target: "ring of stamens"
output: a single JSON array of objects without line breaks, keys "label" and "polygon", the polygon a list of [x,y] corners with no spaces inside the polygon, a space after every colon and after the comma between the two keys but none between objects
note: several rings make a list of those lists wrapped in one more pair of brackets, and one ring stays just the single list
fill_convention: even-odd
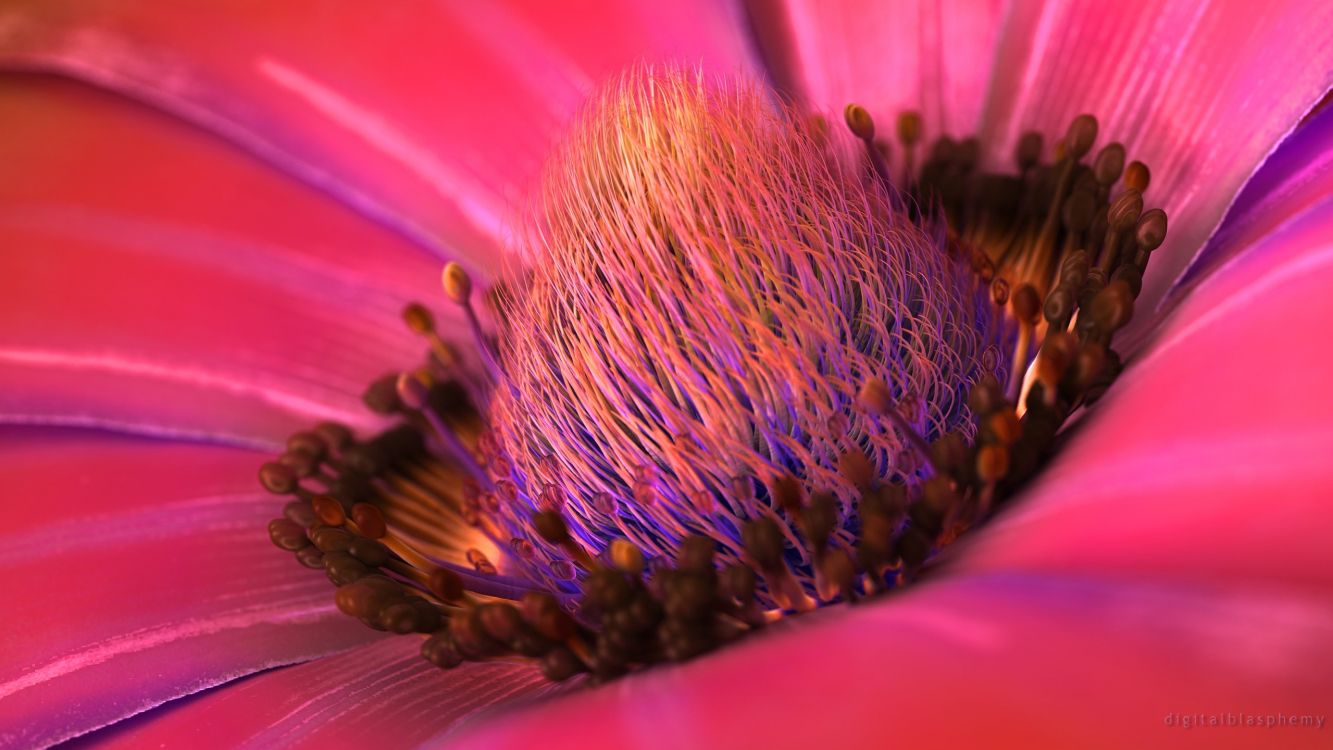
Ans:
[{"label": "ring of stamens", "polygon": [[[838,536],[847,519],[835,495],[810,490],[794,476],[777,476],[765,489],[775,511],[742,522],[743,555],[723,564],[713,538],[686,534],[671,555],[650,556],[628,539],[614,539],[598,550],[571,534],[560,492],[537,490],[539,510],[529,516],[526,536],[496,520],[522,489],[514,485],[508,457],[496,449],[477,403],[484,388],[437,333],[433,316],[419,303],[405,309],[405,322],[428,342],[424,365],[372,382],[363,399],[374,412],[398,418],[398,425],[362,441],[341,425],[325,423],[291,437],[283,454],[259,469],[263,488],[291,499],[268,528],[272,541],[308,568],[322,569],[337,588],[338,609],[378,630],[424,634],[423,657],[445,669],[470,661],[534,660],[552,681],[587,673],[604,680],[651,664],[692,658],[793,614],[838,602],[853,602],[895,590],[922,575],[938,552],[1007,502],[1050,454],[1059,428],[1074,411],[1097,401],[1122,369],[1111,339],[1129,322],[1146,266],[1166,235],[1166,214],[1143,206],[1150,173],[1117,143],[1106,144],[1085,164],[1097,139],[1097,121],[1087,114],[1076,118],[1046,164],[1040,135],[1027,133],[1016,144],[1014,173],[979,172],[975,140],[937,139],[918,168],[919,115],[902,114],[896,129],[903,170],[892,185],[891,145],[877,138],[867,110],[851,104],[844,113],[848,130],[864,144],[866,179],[881,181],[900,209],[925,222],[944,219],[948,252],[970,261],[977,285],[1018,330],[1007,388],[990,376],[976,381],[967,400],[976,434],[954,430],[929,441],[917,433],[886,383],[872,378],[863,384],[856,404],[903,434],[904,459],[919,467],[917,482],[890,481],[863,455],[848,452],[839,463],[840,474],[857,492],[853,538]],[[472,282],[460,266],[449,263],[443,275],[446,296],[464,310],[490,385],[503,387],[505,377],[472,305]],[[813,591],[798,583],[787,553],[792,544],[802,545],[815,573]],[[598,512],[617,512],[609,498],[585,498]]]}]

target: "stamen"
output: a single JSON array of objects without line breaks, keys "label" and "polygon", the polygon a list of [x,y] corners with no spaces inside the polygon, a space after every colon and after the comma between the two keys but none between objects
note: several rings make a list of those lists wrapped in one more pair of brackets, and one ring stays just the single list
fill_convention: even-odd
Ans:
[{"label": "stamen", "polygon": [[869,162],[881,184],[885,187],[891,189],[892,181],[886,161],[883,154],[874,141],[875,128],[873,119],[866,109],[856,104],[848,104],[844,112],[844,118],[849,129],[855,136],[863,142]]},{"label": "stamen", "polygon": [[484,333],[480,321],[472,304],[472,284],[470,276],[460,264],[450,261],[444,268],[442,275],[442,285],[446,296],[464,310],[473,339],[475,347],[494,383],[504,382],[504,374]]}]

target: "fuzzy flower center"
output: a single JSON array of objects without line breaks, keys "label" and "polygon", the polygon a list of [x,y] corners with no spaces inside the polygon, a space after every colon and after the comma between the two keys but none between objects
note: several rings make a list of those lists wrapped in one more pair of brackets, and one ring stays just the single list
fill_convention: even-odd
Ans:
[{"label": "fuzzy flower center", "polygon": [[[877,476],[902,483],[917,481],[922,468],[892,424],[856,407],[858,391],[869,380],[884,381],[913,429],[929,440],[959,428],[971,435],[966,393],[985,373],[996,377],[1002,333],[994,307],[970,270],[904,212],[880,183],[862,178],[864,163],[833,143],[818,143],[805,126],[751,85],[714,86],[679,73],[654,78],[632,74],[602,95],[549,164],[537,214],[526,239],[523,287],[502,305],[503,380],[490,410],[497,446],[513,460],[513,477],[533,507],[508,506],[505,521],[516,532],[554,496],[577,538],[595,548],[626,537],[651,557],[666,556],[689,533],[711,536],[728,562],[742,557],[742,523],[777,511],[767,489],[778,477],[794,477],[808,493],[832,493],[849,527],[858,489],[839,469],[841,457],[854,453],[868,458]],[[793,546],[797,567],[808,572],[809,555]],[[852,535],[845,527],[836,535],[846,544]]]},{"label": "fuzzy flower center", "polygon": [[660,662],[691,658],[804,610],[891,592],[922,576],[941,549],[984,520],[1040,469],[1067,417],[1098,400],[1122,368],[1110,341],[1129,320],[1147,262],[1166,234],[1166,215],[1143,207],[1149,171],[1112,142],[1084,163],[1097,139],[1097,120],[1080,115],[1044,164],[1041,137],[1028,133],[1017,146],[1012,173],[980,172],[976,141],[942,138],[920,159],[920,118],[908,112],[897,121],[897,167],[866,109],[848,105],[845,134],[775,103],[756,83],[707,81],[681,72],[634,70],[594,101],[548,164],[532,215],[518,234],[521,267],[488,295],[492,338],[467,273],[453,262],[443,270],[444,294],[462,309],[476,349],[470,357],[451,346],[424,304],[408,305],[404,321],[429,344],[423,364],[372,382],[364,402],[396,425],[368,438],[329,422],[291,436],[284,454],[260,468],[260,484],[290,501],[268,530],[274,543],[334,582],[338,609],[375,629],[425,634],[422,656],[446,669],[467,661],[530,658],[555,681],[586,672],[601,680]]}]

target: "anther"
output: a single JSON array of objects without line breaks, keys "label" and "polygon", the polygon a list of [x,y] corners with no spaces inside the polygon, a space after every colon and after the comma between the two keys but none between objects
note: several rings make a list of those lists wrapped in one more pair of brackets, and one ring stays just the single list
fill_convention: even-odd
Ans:
[{"label": "anther", "polygon": [[324,441],[328,450],[335,453],[341,451],[354,442],[355,437],[349,428],[339,423],[326,421],[316,425],[313,431]]},{"label": "anther", "polygon": [[1141,269],[1145,267],[1152,251],[1156,250],[1164,241],[1167,231],[1167,215],[1161,208],[1154,208],[1143,213],[1138,222],[1135,233],[1135,238],[1137,249],[1135,264]]},{"label": "anther", "polygon": [[873,119],[865,108],[855,103],[849,103],[844,110],[844,119],[849,130],[858,138],[864,141],[869,142],[873,140],[875,132]]},{"label": "anther", "polygon": [[1143,196],[1138,190],[1128,189],[1120,194],[1108,209],[1108,228],[1102,253],[1098,260],[1098,267],[1105,273],[1110,274],[1118,260],[1119,242],[1123,233],[1135,226],[1143,210]]},{"label": "anther", "polygon": [[887,164],[882,154],[874,141],[875,128],[873,119],[867,110],[861,106],[853,103],[847,105],[844,111],[844,119],[849,130],[859,139],[863,142],[868,159],[878,179],[883,187],[892,194],[892,183]]},{"label": "anther", "polygon": [[455,261],[450,261],[445,266],[442,273],[442,285],[448,298],[463,309],[473,337],[475,347],[493,380],[497,383],[504,382],[504,373],[497,360],[490,343],[484,335],[479,318],[471,301],[472,291],[472,281],[465,269]]},{"label": "anther", "polygon": [[296,471],[288,466],[278,462],[268,462],[261,466],[259,472],[259,479],[262,486],[268,491],[274,494],[292,494],[298,490],[298,479]]},{"label": "anther", "polygon": [[1043,149],[1043,138],[1040,133],[1033,131],[1028,131],[1021,136],[1015,147],[1014,158],[1022,176],[1026,178],[1027,174],[1039,163]]},{"label": "anther", "polygon": [[888,419],[891,423],[904,437],[925,463],[931,473],[935,470],[932,465],[929,445],[898,410],[888,386],[882,379],[871,378],[864,383],[858,394],[858,400],[862,407],[871,413]]},{"label": "anther", "polygon": [[1123,178],[1126,189],[1136,190],[1140,193],[1146,192],[1150,182],[1150,170],[1146,165],[1139,161],[1133,161],[1126,167]]},{"label": "anther", "polygon": [[342,504],[329,495],[318,495],[313,498],[311,502],[314,511],[320,522],[332,526],[342,526],[347,519]]},{"label": "anther", "polygon": [[553,545],[560,546],[585,570],[592,571],[601,567],[596,561],[571,535],[564,519],[559,512],[551,510],[541,510],[532,515],[532,526],[545,541]]},{"label": "anther", "polygon": [[[434,316],[423,304],[412,302],[406,305],[402,313],[403,318],[410,330],[427,339],[433,353],[438,361],[445,366],[451,366],[455,364],[458,358],[454,349],[440,337],[436,329],[436,324]],[[446,275],[446,294],[450,285]],[[460,291],[454,283],[455,291]],[[467,287],[470,294],[470,283]]]},{"label": "anther", "polygon": [[286,442],[286,447],[289,452],[305,454],[317,460],[324,457],[327,447],[323,439],[315,433],[302,431],[291,435]]},{"label": "anther", "polygon": [[1004,478],[1009,469],[1010,453],[1008,447],[1000,444],[989,444],[981,447],[977,453],[976,471],[978,478],[984,485],[981,501],[981,510],[983,514],[989,510],[993,495],[995,483]]},{"label": "anther", "polygon": [[1072,121],[1066,134],[1065,141],[1067,157],[1075,161],[1082,158],[1091,148],[1096,139],[1098,132],[1098,122],[1094,116],[1087,114],[1081,114]]},{"label": "anther", "polygon": [[282,549],[295,552],[309,546],[310,542],[306,535],[305,528],[288,519],[284,518],[270,521],[268,528],[271,539],[275,545]]},{"label": "anther", "polygon": [[404,406],[420,413],[430,424],[442,446],[448,455],[457,465],[470,473],[475,480],[489,488],[491,484],[490,478],[456,434],[428,404],[429,390],[426,384],[416,374],[405,372],[400,374],[396,382],[396,390],[399,398]]},{"label": "anther", "polygon": [[1125,150],[1123,145],[1117,142],[1113,142],[1103,147],[1099,152],[1093,163],[1093,176],[1105,191],[1122,176],[1125,166]]},{"label": "anther", "polygon": [[909,187],[914,179],[915,171],[915,153],[916,147],[920,140],[922,126],[920,114],[916,112],[905,112],[899,115],[897,122],[897,137],[903,147],[904,155],[903,184]]},{"label": "anther", "polygon": [[769,491],[775,505],[783,509],[789,514],[796,515],[804,503],[804,491],[799,481],[789,474],[783,474],[776,478],[770,483]]},{"label": "anther", "polygon": [[386,535],[387,529],[384,518],[379,508],[368,503],[356,503],[351,509],[352,521],[361,535],[369,539],[380,539]]},{"label": "anther", "polygon": [[314,530],[310,535],[315,547],[324,553],[345,552],[349,550],[353,536],[343,528],[335,526],[323,526]]},{"label": "anther", "polygon": [[809,609],[813,604],[792,576],[783,558],[784,543],[782,534],[777,523],[770,518],[760,518],[745,523],[741,531],[746,553],[766,579],[770,594],[782,609],[800,610]]},{"label": "anther", "polygon": [[1091,317],[1100,333],[1108,339],[1113,333],[1126,325],[1132,317],[1134,296],[1126,281],[1114,281],[1101,290],[1093,300],[1090,311]]},{"label": "anther", "polygon": [[466,600],[466,592],[462,578],[455,572],[447,568],[437,567],[429,572],[428,583],[428,589],[442,601],[449,603],[459,603]]}]

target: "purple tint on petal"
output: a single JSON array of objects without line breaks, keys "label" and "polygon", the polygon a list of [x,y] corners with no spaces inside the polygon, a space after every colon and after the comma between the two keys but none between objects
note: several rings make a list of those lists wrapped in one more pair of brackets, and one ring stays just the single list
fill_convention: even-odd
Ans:
[{"label": "purple tint on petal", "polygon": [[1325,106],[1283,141],[1251,178],[1228,211],[1223,223],[1173,289],[1172,294],[1177,296],[1193,288],[1198,281],[1282,226],[1302,215],[1333,193],[1333,107]]},{"label": "purple tint on petal", "polygon": [[131,726],[106,732],[102,747],[149,747],[205,744],[221,747],[255,748],[278,747],[411,747],[425,745],[484,708],[527,701],[552,689],[536,669],[527,665],[470,663],[451,671],[443,671],[426,662],[419,654],[421,638],[396,636],[345,653],[297,666],[271,671],[182,703],[166,705]]},{"label": "purple tint on petal", "polygon": [[279,513],[280,501],[254,491],[253,472],[262,455],[249,451],[136,439],[74,431],[12,428],[0,430],[0,482],[14,503],[6,507],[6,526],[0,530],[0,577],[5,583],[0,620],[0,737],[19,746],[49,744],[96,729],[166,701],[263,669],[333,653],[379,636],[335,611],[328,583],[273,547],[265,532],[265,523]]}]

